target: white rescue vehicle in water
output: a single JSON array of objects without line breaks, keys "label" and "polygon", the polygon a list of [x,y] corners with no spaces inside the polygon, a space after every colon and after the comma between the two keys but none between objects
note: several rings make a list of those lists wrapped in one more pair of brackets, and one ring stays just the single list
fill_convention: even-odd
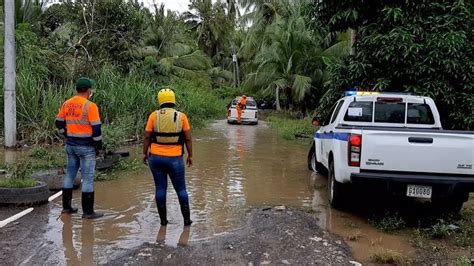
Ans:
[{"label": "white rescue vehicle in water", "polygon": [[311,170],[328,174],[328,196],[330,204],[337,208],[350,200],[348,190],[353,189],[363,190],[368,195],[379,195],[387,192],[394,196],[429,199],[435,204],[444,210],[457,212],[468,199],[469,193],[474,191],[474,131],[442,130],[439,113],[433,100],[427,97],[397,94],[351,92],[343,98],[337,101],[324,119],[317,117],[313,118],[313,124],[321,126],[314,136],[314,143],[308,156],[308,166]]}]

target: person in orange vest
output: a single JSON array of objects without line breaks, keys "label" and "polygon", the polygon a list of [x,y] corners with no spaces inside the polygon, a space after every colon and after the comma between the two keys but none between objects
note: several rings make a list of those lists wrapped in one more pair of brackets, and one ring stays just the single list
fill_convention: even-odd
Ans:
[{"label": "person in orange vest", "polygon": [[236,108],[237,114],[237,123],[241,123],[242,110],[246,108],[247,100],[247,99],[246,95],[242,95],[242,96],[238,103],[237,104]]},{"label": "person in orange vest", "polygon": [[143,162],[149,166],[153,176],[155,184],[155,197],[161,225],[164,226],[168,225],[166,203],[166,194],[169,176],[178,197],[185,226],[191,225],[189,201],[185,179],[185,170],[183,158],[185,144],[188,153],[187,160],[187,165],[192,167],[192,140],[190,128],[190,124],[185,114],[176,110],[175,107],[176,102],[175,93],[170,89],[166,88],[158,91],[158,97],[159,109],[150,114],[145,129],[145,136],[143,148]]},{"label": "person in orange vest", "polygon": [[103,214],[94,211],[94,187],[93,185],[96,162],[96,154],[102,147],[101,122],[98,106],[89,100],[93,93],[92,89],[93,81],[87,78],[79,78],[76,83],[76,95],[64,102],[60,109],[55,121],[56,126],[59,130],[66,138],[67,165],[66,174],[63,183],[62,195],[63,207],[62,213],[77,213],[77,208],[71,207],[73,183],[79,169],[81,167],[82,181],[82,203],[83,213],[82,218],[89,219],[95,219],[103,216]]}]

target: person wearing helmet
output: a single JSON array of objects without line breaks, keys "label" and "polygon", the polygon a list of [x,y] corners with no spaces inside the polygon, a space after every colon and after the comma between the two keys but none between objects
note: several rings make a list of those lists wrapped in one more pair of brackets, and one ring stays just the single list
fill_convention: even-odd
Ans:
[{"label": "person wearing helmet", "polygon": [[241,123],[242,110],[245,109],[247,101],[247,99],[246,95],[242,95],[242,96],[238,103],[236,107],[237,115],[237,123]]},{"label": "person wearing helmet", "polygon": [[185,180],[185,170],[183,158],[185,144],[188,154],[186,162],[188,166],[192,166],[193,162],[192,157],[192,140],[189,121],[184,113],[180,112],[175,109],[176,100],[174,91],[166,87],[158,92],[158,99],[159,109],[150,114],[145,129],[145,136],[143,150],[143,162],[149,166],[154,178],[156,191],[155,198],[162,226],[168,225],[166,205],[166,194],[168,183],[168,175],[178,196],[185,227],[191,225],[189,201]]}]

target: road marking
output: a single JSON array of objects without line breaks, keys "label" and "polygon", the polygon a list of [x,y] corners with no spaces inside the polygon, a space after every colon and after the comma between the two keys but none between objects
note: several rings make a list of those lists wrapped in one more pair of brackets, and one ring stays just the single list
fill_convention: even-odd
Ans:
[{"label": "road marking", "polygon": [[29,208],[11,217],[4,220],[0,221],[0,228],[1,228],[14,221],[20,218],[33,211],[35,209],[33,208]]},{"label": "road marking", "polygon": [[54,200],[62,195],[62,191],[60,191],[55,194],[49,197],[48,200],[50,202]]}]

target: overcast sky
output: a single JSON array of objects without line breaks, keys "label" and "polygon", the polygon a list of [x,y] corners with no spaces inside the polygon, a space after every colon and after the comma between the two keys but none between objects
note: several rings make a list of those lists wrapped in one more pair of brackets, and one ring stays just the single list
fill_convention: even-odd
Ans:
[{"label": "overcast sky", "polygon": [[[169,9],[173,11],[183,12],[188,10],[188,6],[190,2],[189,0],[155,0],[155,2],[159,5],[162,3],[166,4],[165,5],[165,10]],[[153,5],[154,0],[142,0],[146,7],[152,7]]]}]

